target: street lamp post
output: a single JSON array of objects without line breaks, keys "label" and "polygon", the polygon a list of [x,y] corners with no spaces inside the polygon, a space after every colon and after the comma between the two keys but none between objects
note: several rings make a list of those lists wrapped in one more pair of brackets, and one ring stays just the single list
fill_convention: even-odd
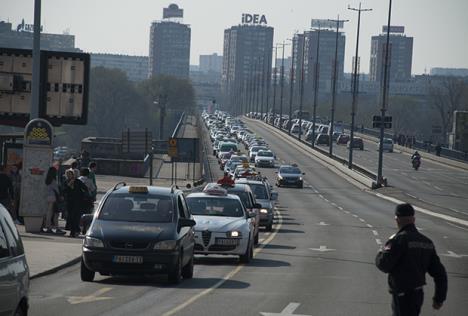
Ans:
[{"label": "street lamp post", "polygon": [[332,94],[331,115],[331,119],[329,133],[329,156],[333,158],[333,140],[334,122],[334,118],[336,98],[336,94],[337,72],[337,65],[338,51],[338,47],[339,31],[340,23],[346,22],[349,20],[340,20],[339,14],[337,20],[328,20],[331,22],[336,22],[336,30],[335,51],[335,55],[333,71],[332,90]]},{"label": "street lamp post", "polygon": [[304,67],[305,59],[306,53],[305,55],[306,32],[304,32],[302,45],[301,72],[301,81],[300,92],[299,113],[299,130],[298,139],[301,140],[302,128],[302,114],[303,104],[304,84]]},{"label": "street lamp post", "polygon": [[283,40],[282,47],[282,58],[281,69],[280,88],[281,86],[280,93],[280,117],[279,121],[280,125],[280,129],[282,128],[283,114],[283,105],[284,85],[284,61],[285,47],[286,45],[284,41]]},{"label": "street lamp post", "polygon": [[316,125],[316,112],[318,99],[319,81],[319,65],[320,41],[321,29],[319,25],[317,32],[316,56],[315,63],[314,85],[314,92],[313,111],[313,115],[312,136],[312,145],[313,149],[315,147]]},{"label": "street lamp post", "polygon": [[[275,45],[275,63],[274,74],[273,93],[273,106],[272,104],[273,110],[274,118],[276,118],[276,97],[277,79],[277,51],[278,47],[279,46]],[[274,125],[274,121],[273,119],[273,123]]]},{"label": "street lamp post", "polygon": [[388,87],[389,61],[389,54],[390,34],[391,18],[392,4],[392,0],[389,0],[388,22],[387,27],[386,47],[385,52],[385,59],[383,83],[382,96],[381,118],[379,151],[378,168],[377,181],[377,185],[381,186],[384,184],[383,173],[383,144],[384,132],[385,126],[384,126],[386,110],[388,99]]},{"label": "street lamp post", "polygon": [[[289,105],[289,120],[291,120],[292,116],[293,94],[294,96],[294,79],[295,73],[294,69],[295,57],[295,48],[294,43],[296,36],[298,32],[297,31],[294,35],[293,39],[291,39],[292,43],[291,45],[292,49],[291,65],[290,72],[290,86]],[[289,127],[288,132],[289,135],[291,130],[291,129]]]},{"label": "street lamp post", "polygon": [[348,7],[349,10],[356,11],[358,12],[357,36],[356,43],[356,48],[354,64],[353,89],[352,103],[351,116],[351,121],[350,142],[351,146],[349,147],[349,151],[348,168],[352,170],[353,164],[353,146],[352,146],[354,139],[355,117],[357,105],[357,100],[359,85],[359,77],[358,62],[359,46],[360,26],[361,12],[373,11],[370,9],[361,9],[361,3],[359,3],[359,9]]}]

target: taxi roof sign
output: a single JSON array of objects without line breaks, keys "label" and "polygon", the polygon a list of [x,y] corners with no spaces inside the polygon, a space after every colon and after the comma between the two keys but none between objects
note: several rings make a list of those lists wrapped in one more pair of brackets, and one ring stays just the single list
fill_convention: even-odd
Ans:
[{"label": "taxi roof sign", "polygon": [[149,192],[147,187],[145,186],[130,186],[129,189],[129,193],[147,193]]},{"label": "taxi roof sign", "polygon": [[209,183],[211,184],[207,184],[203,190],[203,192],[210,195],[221,196],[227,196],[228,193],[226,189],[219,185],[214,183]]}]

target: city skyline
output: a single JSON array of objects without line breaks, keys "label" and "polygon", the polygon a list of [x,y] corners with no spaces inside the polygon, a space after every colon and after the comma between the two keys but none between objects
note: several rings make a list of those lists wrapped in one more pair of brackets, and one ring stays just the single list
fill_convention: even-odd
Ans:
[{"label": "city skyline", "polygon": [[[103,0],[96,3],[89,0],[84,0],[79,2],[51,0],[42,2],[42,24],[46,33],[61,33],[65,30],[76,36],[76,47],[88,52],[149,56],[149,27],[153,21],[162,19],[162,9],[174,2],[184,9],[184,23],[190,24],[192,29],[191,64],[198,64],[199,55],[215,53],[222,54],[224,29],[241,23],[242,13],[250,13],[265,14],[269,25],[275,29],[275,44],[292,37],[295,31],[302,32],[309,29],[311,18],[334,18],[338,15],[351,21],[342,29],[346,33],[345,71],[350,73],[355,41],[357,15],[347,9],[348,4],[352,6],[360,5],[358,1],[335,0],[324,3],[317,1],[293,0],[286,3],[272,3],[266,0],[251,1],[241,0],[235,2],[207,0],[154,1],[144,0],[138,2],[138,6],[127,4],[122,1]],[[392,25],[404,25],[408,36],[414,37],[413,74],[429,73],[430,69],[436,67],[468,68],[468,60],[465,53],[468,49],[468,44],[460,39],[468,28],[468,23],[462,14],[468,10],[468,2],[460,0],[450,0],[450,4],[438,3],[430,3],[420,0],[409,1],[393,0]],[[371,36],[380,35],[382,27],[386,23],[388,11],[388,1],[362,1],[363,7],[373,8],[372,12],[363,16],[361,27],[360,53],[361,61],[361,72],[369,73]],[[11,21],[15,27],[24,18],[26,23],[33,24],[33,0],[7,0],[0,15],[0,19]],[[286,49],[286,56],[290,56],[290,49]],[[438,23],[431,22],[431,17]]]}]

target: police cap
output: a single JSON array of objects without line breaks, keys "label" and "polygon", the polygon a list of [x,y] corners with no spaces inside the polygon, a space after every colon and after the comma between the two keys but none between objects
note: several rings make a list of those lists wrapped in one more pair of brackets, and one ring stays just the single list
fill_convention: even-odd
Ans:
[{"label": "police cap", "polygon": [[397,205],[395,212],[395,214],[397,217],[401,217],[414,216],[415,212],[413,207],[408,203],[403,203],[405,204],[401,204]]}]

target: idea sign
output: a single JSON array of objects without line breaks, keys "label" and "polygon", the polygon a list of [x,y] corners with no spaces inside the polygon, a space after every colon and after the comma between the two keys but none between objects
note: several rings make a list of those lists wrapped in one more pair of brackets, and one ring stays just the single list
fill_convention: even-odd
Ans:
[{"label": "idea sign", "polygon": [[266,15],[254,14],[242,14],[242,24],[267,24],[267,20],[265,16]]}]

